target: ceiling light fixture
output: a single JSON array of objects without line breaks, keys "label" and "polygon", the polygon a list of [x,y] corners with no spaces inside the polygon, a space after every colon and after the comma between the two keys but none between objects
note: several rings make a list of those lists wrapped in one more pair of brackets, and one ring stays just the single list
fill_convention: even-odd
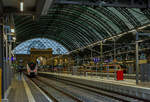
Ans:
[{"label": "ceiling light fixture", "polygon": [[15,30],[13,29],[11,29],[11,33],[15,33]]},{"label": "ceiling light fixture", "polygon": [[20,11],[23,12],[24,4],[23,2],[20,2]]}]

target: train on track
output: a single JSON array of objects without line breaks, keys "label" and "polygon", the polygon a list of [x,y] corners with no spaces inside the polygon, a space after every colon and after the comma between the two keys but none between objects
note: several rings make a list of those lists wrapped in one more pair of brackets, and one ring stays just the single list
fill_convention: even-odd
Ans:
[{"label": "train on track", "polygon": [[38,71],[38,65],[36,63],[30,62],[32,63],[27,64],[27,74],[32,77],[37,75]]}]

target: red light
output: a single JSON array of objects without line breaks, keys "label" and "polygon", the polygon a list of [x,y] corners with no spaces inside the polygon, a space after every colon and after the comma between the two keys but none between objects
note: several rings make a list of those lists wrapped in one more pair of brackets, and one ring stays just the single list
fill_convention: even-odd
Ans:
[{"label": "red light", "polygon": [[36,68],[34,71],[35,72],[37,72]]}]

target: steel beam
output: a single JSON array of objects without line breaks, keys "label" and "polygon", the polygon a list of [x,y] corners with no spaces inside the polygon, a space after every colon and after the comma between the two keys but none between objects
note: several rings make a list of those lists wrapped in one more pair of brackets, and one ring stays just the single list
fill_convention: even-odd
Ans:
[{"label": "steel beam", "polygon": [[136,84],[140,83],[139,82],[139,48],[138,43],[139,37],[139,33],[136,33]]},{"label": "steel beam", "polygon": [[11,55],[12,49],[12,40],[9,44],[9,65],[11,68],[12,60],[11,62],[12,53]]},{"label": "steel beam", "polygon": [[46,0],[37,0],[36,7],[36,13],[37,15],[41,15],[42,10],[44,6],[44,4]]},{"label": "steel beam", "polygon": [[148,0],[148,8],[150,8],[150,0]]},{"label": "steel beam", "polygon": [[120,7],[135,8],[150,8],[149,3],[150,5],[149,0],[124,0],[126,1],[118,0],[98,0],[95,2],[90,2],[90,0],[88,1],[77,1],[71,0],[73,1],[63,0],[56,0],[55,3],[58,4],[67,4],[80,5],[95,6],[111,7]]},{"label": "steel beam", "polygon": [[47,15],[49,9],[52,5],[54,0],[37,0],[37,4],[36,9],[37,15]]},{"label": "steel beam", "polygon": [[3,5],[2,0],[0,0],[0,14],[4,13],[3,12]]}]

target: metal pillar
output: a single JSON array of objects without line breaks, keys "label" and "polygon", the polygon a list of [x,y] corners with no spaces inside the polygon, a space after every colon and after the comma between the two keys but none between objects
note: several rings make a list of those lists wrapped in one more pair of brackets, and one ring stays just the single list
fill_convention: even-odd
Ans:
[{"label": "metal pillar", "polygon": [[107,66],[107,79],[109,79],[109,66]]},{"label": "metal pillar", "polygon": [[[91,47],[91,60],[89,61],[92,61],[93,54],[92,49]],[[91,73],[91,78],[93,75],[93,73]],[[90,70],[92,70],[92,67],[90,67]]]},{"label": "metal pillar", "polygon": [[139,52],[138,49],[139,51],[138,46],[139,35],[137,31],[136,36],[136,84],[140,83],[139,82]]},{"label": "metal pillar", "polygon": [[96,63],[96,76],[97,78],[97,73],[98,63]]},{"label": "metal pillar", "polygon": [[103,43],[101,41],[100,46],[100,50],[101,62],[104,60],[102,60],[103,56]]},{"label": "metal pillar", "polygon": [[114,40],[114,61],[116,58],[116,46],[115,37]]},{"label": "metal pillar", "polygon": [[70,58],[68,56],[68,74],[70,74]]},{"label": "metal pillar", "polygon": [[8,39],[6,34],[6,36],[5,39],[6,37],[5,42],[5,46],[6,44],[5,49],[5,55],[6,53],[5,57],[6,55],[5,60],[5,70],[4,68],[5,75],[5,79],[7,79],[5,82],[5,92],[7,90],[9,81],[8,79],[9,75],[8,70],[9,72],[8,66],[9,68],[8,57],[9,59],[8,54]]},{"label": "metal pillar", "polygon": [[[101,41],[100,46],[100,51],[101,63],[101,73],[103,69],[103,43]],[[102,73],[102,77],[103,79],[103,75]]]},{"label": "metal pillar", "polygon": [[114,58],[115,70],[115,75],[114,79],[116,80],[117,74],[116,61],[116,45],[115,38],[113,39],[114,41]]},{"label": "metal pillar", "polygon": [[12,73],[12,53],[11,55],[12,47],[12,42],[10,42],[9,45],[9,65],[8,69],[9,67],[8,74],[8,86],[11,85]]},{"label": "metal pillar", "polygon": [[0,102],[1,102],[1,101],[4,97],[4,89],[2,83],[4,82],[3,79],[2,70],[3,72],[3,25],[0,25]]},{"label": "metal pillar", "polygon": [[9,65],[11,68],[12,60],[11,61],[12,53],[11,55],[12,48],[12,42],[10,42],[9,47]]}]

